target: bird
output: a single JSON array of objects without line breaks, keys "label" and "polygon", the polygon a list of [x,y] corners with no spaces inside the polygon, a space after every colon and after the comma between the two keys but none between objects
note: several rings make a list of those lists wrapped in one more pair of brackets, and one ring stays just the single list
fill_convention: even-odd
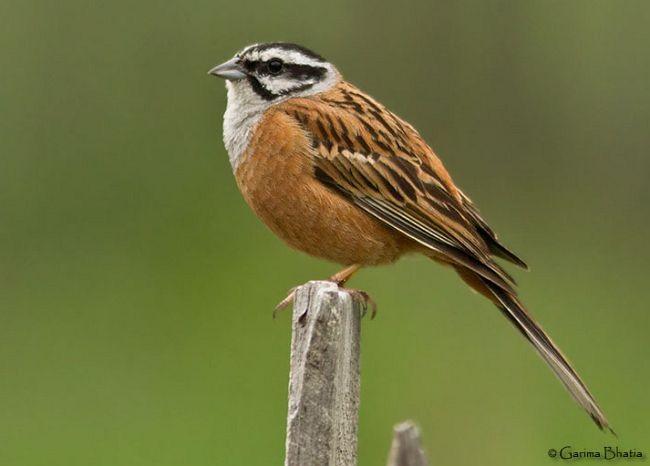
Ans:
[{"label": "bird", "polygon": [[[362,267],[390,264],[407,254],[421,254],[455,270],[467,285],[490,300],[533,346],[575,400],[590,416],[600,429],[613,431],[605,415],[581,378],[557,346],[530,314],[518,296],[514,279],[495,259],[501,259],[526,269],[526,263],[500,242],[471,199],[458,188],[441,161],[416,129],[372,97],[344,79],[338,69],[319,54],[301,45],[285,42],[267,42],[249,45],[207,73],[225,79],[228,98],[223,120],[223,140],[237,184],[246,202],[269,229],[290,246],[307,254],[346,266],[329,279],[342,287]],[[293,298],[292,290],[279,307],[289,306]],[[366,301],[373,301],[366,293],[361,292]]]}]

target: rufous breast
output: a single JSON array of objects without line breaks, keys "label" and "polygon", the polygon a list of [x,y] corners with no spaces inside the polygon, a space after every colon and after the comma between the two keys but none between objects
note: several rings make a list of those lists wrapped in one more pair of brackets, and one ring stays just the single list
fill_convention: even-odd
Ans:
[{"label": "rufous breast", "polygon": [[326,187],[313,177],[312,147],[310,138],[296,120],[280,110],[270,108],[264,115],[254,130],[247,148],[235,172],[237,183],[245,199],[259,218],[277,235],[291,246],[308,254],[346,265],[356,264],[375,265],[394,261],[411,247],[410,241],[373,218],[338,194]]}]

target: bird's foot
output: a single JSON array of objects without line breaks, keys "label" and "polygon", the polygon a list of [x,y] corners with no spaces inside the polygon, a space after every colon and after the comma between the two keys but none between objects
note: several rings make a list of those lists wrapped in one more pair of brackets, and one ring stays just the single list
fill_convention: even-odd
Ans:
[{"label": "bird's foot", "polygon": [[[362,304],[362,318],[366,315],[369,307],[371,311],[371,319],[375,318],[377,311],[377,305],[375,301],[367,292],[356,289],[346,288],[343,286],[346,280],[329,279],[334,283],[343,291],[347,292],[355,299],[359,300]],[[278,313],[284,310],[294,303],[296,290],[299,287],[297,286],[290,289],[287,295],[275,308],[273,312],[273,318],[275,318]]]},{"label": "bird's foot", "polygon": [[365,317],[369,307],[370,309],[370,319],[373,320],[377,313],[377,305],[375,300],[366,292],[361,290],[342,287],[339,287],[344,291],[348,292],[353,298],[359,300],[361,303],[361,316]]}]

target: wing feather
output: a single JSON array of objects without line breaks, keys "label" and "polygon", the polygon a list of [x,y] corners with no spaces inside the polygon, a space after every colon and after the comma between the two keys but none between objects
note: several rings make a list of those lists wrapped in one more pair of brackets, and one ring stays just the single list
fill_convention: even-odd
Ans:
[{"label": "wing feather", "polygon": [[284,104],[289,114],[293,114],[311,140],[313,151],[307,154],[313,166],[313,174],[316,179],[373,217],[429,250],[432,257],[452,265],[469,285],[492,300],[531,343],[576,400],[602,429],[609,426],[606,418],[578,375],[557,347],[527,312],[517,297],[514,280],[491,256],[498,256],[526,269],[526,264],[498,241],[497,237],[468,197],[455,187],[443,165],[413,127],[349,85],[344,83],[328,98],[316,98],[307,105],[299,99],[291,99]]},{"label": "wing feather", "polygon": [[311,155],[316,178],[374,217],[434,252],[436,257],[464,266],[505,290],[513,292],[513,278],[492,259],[492,255],[503,257],[522,266],[523,262],[498,243],[495,236],[470,202],[454,185],[440,161],[411,125],[403,121],[376,102],[351,87],[340,89],[340,95],[305,102],[301,99],[291,99],[283,104],[287,113],[295,118],[310,138],[314,149]]}]

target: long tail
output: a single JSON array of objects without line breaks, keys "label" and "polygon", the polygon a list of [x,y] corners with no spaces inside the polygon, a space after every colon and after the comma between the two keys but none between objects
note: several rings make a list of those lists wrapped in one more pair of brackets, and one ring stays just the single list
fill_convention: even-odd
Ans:
[{"label": "long tail", "polygon": [[512,293],[503,289],[487,280],[466,269],[457,267],[457,271],[466,282],[475,289],[493,301],[510,321],[526,338],[549,366],[579,405],[583,407],[601,430],[609,429],[613,433],[604,414],[584,383],[563,354],[541,327],[535,321],[529,314],[516,296]]}]

